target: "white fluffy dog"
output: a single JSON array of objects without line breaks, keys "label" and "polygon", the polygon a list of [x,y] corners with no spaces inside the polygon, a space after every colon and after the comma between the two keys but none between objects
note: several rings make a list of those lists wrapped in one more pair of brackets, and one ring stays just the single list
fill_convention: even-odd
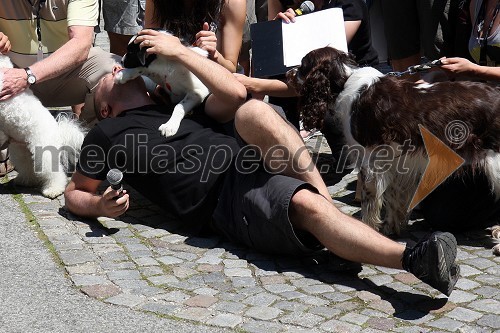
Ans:
[{"label": "white fluffy dog", "polygon": [[[85,133],[75,120],[69,119],[69,117],[59,117],[58,122],[33,94],[29,88],[25,91],[0,103],[0,146],[9,145],[10,158],[19,175],[14,179],[15,184],[32,187],[39,186],[43,195],[50,198],[55,198],[63,192],[67,183],[66,172],[70,166],[75,165]],[[0,68],[12,68],[13,66],[8,56],[0,55]],[[3,85],[3,77],[0,73],[0,91]]]},{"label": "white fluffy dog", "polygon": [[[178,130],[182,120],[193,108],[202,103],[209,93],[208,88],[192,73],[182,65],[174,61],[162,57],[158,57],[154,54],[148,55],[145,53],[146,48],[140,48],[138,44],[133,43],[137,35],[129,41],[127,48],[127,52],[122,59],[122,63],[125,68],[115,76],[116,83],[124,83],[141,75],[147,76],[157,84],[164,88],[169,95],[171,102],[176,104],[171,117],[167,123],[161,125],[159,129],[164,136],[168,137],[174,135]],[[197,47],[190,47],[191,50],[205,57],[209,56],[207,52]],[[167,34],[169,32],[161,31]]]}]

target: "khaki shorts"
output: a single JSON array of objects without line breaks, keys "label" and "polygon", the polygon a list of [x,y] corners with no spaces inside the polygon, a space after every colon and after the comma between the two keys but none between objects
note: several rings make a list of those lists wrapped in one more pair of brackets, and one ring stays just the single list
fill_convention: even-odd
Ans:
[{"label": "khaki shorts", "polygon": [[98,47],[94,47],[90,49],[87,61],[80,66],[56,78],[35,84],[31,88],[34,93],[41,101],[44,106],[49,107],[56,107],[76,105],[92,99],[92,108],[84,107],[80,118],[90,123],[96,118],[93,109],[93,96],[90,94],[97,85],[102,76],[112,71],[113,65],[120,62],[120,57],[104,51]]}]

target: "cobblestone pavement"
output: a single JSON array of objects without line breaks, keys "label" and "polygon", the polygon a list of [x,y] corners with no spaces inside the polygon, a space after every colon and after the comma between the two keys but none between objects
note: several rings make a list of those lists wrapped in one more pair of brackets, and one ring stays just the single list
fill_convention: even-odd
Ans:
[{"label": "cobblestone pavement", "polygon": [[[83,293],[107,303],[123,306],[161,316],[249,332],[453,332],[500,332],[500,258],[493,255],[483,235],[456,234],[459,243],[458,258],[462,275],[449,299],[403,271],[366,265],[358,272],[338,272],[336,261],[325,253],[305,258],[268,256],[214,237],[200,238],[175,233],[175,225],[169,224],[159,208],[132,190],[131,210],[118,220],[111,219],[87,220],[78,218],[64,210],[64,199],[49,200],[24,188],[16,188],[9,183],[2,185],[11,193],[21,193],[21,202],[48,242],[49,247],[65,269],[68,277]],[[312,151],[318,152],[318,163],[338,207],[347,214],[358,214],[360,208],[353,203],[356,176],[350,173],[340,177],[328,171],[330,156],[327,144],[318,137],[308,142]],[[399,241],[414,242],[430,232],[422,221],[416,219]],[[97,36],[97,44],[108,50],[106,35],[102,33]],[[15,172],[3,179],[4,183],[15,176]]]},{"label": "cobblestone pavement", "polygon": [[[500,332],[500,285],[499,258],[494,256],[483,238],[458,234],[458,260],[461,267],[461,278],[449,299],[406,272],[367,265],[355,272],[335,271],[337,262],[325,253],[305,258],[268,256],[214,237],[202,238],[175,233],[175,225],[169,223],[159,208],[132,190],[132,204],[129,212],[118,220],[111,219],[87,220],[78,218],[65,211],[63,197],[52,201],[24,188],[16,188],[8,182],[4,186],[12,193],[21,193],[23,202],[75,286],[87,295],[109,303],[172,318],[248,332],[418,332]],[[360,209],[352,203],[356,175],[349,173],[339,180],[333,176],[325,177],[338,207],[347,214],[356,214]],[[429,232],[418,218],[400,240],[404,242],[413,242]],[[314,139],[309,142],[312,150],[321,152],[318,159],[319,166],[328,166],[328,146]],[[15,171],[8,178],[15,178]]]}]

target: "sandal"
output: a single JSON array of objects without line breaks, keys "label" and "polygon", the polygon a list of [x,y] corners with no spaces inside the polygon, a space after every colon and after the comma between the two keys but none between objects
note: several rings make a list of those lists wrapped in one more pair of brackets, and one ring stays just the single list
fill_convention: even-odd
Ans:
[{"label": "sandal", "polygon": [[7,155],[7,158],[1,161],[0,162],[0,177],[3,177],[9,173],[14,170],[14,167],[10,161],[9,157]]}]

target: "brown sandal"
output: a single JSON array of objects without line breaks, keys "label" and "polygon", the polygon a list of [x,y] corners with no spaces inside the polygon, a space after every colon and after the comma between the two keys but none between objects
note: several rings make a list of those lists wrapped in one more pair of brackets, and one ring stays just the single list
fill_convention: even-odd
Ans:
[{"label": "brown sandal", "polygon": [[2,177],[14,170],[14,167],[10,161],[9,156],[7,156],[7,158],[1,161],[0,162],[0,177]]}]

